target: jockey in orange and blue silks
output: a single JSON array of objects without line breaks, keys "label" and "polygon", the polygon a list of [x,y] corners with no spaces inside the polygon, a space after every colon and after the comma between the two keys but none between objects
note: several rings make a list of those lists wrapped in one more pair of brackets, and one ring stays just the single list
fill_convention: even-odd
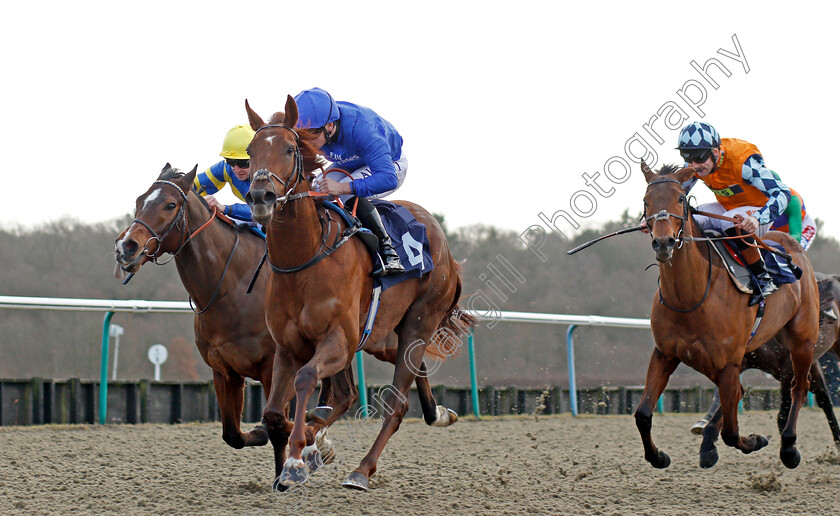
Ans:
[{"label": "jockey in orange and blue silks", "polygon": [[[687,165],[696,169],[696,175],[683,186],[686,192],[699,180],[703,181],[715,195],[717,202],[701,205],[698,210],[732,217],[739,216],[743,218],[738,224],[702,216],[695,216],[696,222],[704,229],[712,228],[730,235],[741,233],[755,233],[758,237],[770,230],[776,220],[785,212],[792,198],[791,189],[779,179],[778,175],[766,167],[762,155],[756,146],[746,141],[728,138],[721,139],[715,129],[707,123],[695,122],[682,129],[678,141],[678,148]],[[746,244],[755,242],[749,236],[746,241],[734,240],[741,249],[748,266],[757,279],[762,297],[766,297],[777,288],[769,274],[758,250]],[[811,240],[816,227],[809,234]]]},{"label": "jockey in orange and blue silks", "polygon": [[[349,206],[355,205],[357,216],[364,226],[372,231],[378,238],[385,274],[395,274],[405,271],[378,214],[368,198],[379,199],[391,194],[403,183],[407,170],[407,161],[402,150],[403,140],[393,125],[369,108],[342,101],[336,102],[328,92],[318,87],[300,92],[295,98],[299,113],[297,127],[316,133],[317,137],[313,144],[324,152],[324,157],[332,163],[312,186],[320,192],[338,196]],[[336,168],[346,169],[351,175],[329,171]]]},{"label": "jockey in orange and blue silks", "polygon": [[[231,129],[225,137],[220,155],[225,159],[215,164],[195,177],[194,186],[197,192],[202,195],[211,207],[216,207],[227,216],[244,221],[251,221],[252,217],[250,207],[244,203],[244,199],[250,188],[249,156],[246,149],[255,134],[249,125],[238,125]],[[243,202],[225,205],[216,200],[213,195],[227,184],[229,184],[234,195]]]}]

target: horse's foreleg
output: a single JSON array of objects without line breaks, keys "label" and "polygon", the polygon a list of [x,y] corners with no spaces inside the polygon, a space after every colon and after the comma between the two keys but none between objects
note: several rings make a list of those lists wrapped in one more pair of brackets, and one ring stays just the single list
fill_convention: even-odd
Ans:
[{"label": "horse's foreleg", "polygon": [[788,374],[783,376],[780,382],[780,405],[777,417],[777,425],[780,436],[783,431],[787,423],[791,406],[791,391],[793,379],[791,369]]},{"label": "horse's foreleg", "polygon": [[665,356],[662,352],[655,348],[650,359],[645,385],[641,401],[635,413],[636,425],[640,433],[644,448],[646,460],[656,468],[667,468],[670,463],[670,458],[666,452],[657,449],[652,440],[651,433],[653,408],[667,385],[670,376],[680,363],[678,359]]},{"label": "horse's foreleg", "polygon": [[271,387],[263,413],[263,419],[270,440],[274,449],[275,471],[273,488],[278,491],[284,491],[288,488],[279,481],[286,458],[286,448],[293,424],[288,420],[287,405],[290,398],[293,378],[294,365],[279,350],[275,354]]},{"label": "horse's foreleg", "polygon": [[213,375],[213,382],[221,416],[224,442],[233,448],[240,449],[246,446],[246,439],[240,428],[241,417],[244,401],[244,378],[235,373],[226,376],[214,370]]},{"label": "horse's foreleg", "polygon": [[819,363],[816,360],[812,365],[810,372],[810,376],[811,380],[810,389],[814,394],[815,400],[817,404],[824,412],[832,433],[833,438],[836,447],[840,450],[840,431],[826,383]]},{"label": "horse's foreleg", "polygon": [[790,413],[786,424],[781,433],[781,442],[780,457],[784,465],[791,469],[795,468],[800,464],[801,456],[795,445],[797,439],[796,428],[800,409],[806,401],[809,384],[808,375],[812,365],[814,345],[807,341],[795,346],[790,350],[794,373],[794,380],[791,390],[791,404]]},{"label": "horse's foreleg", "polygon": [[738,404],[743,394],[743,390],[740,381],[740,366],[732,364],[728,364],[718,373],[717,384],[720,391],[721,406],[723,422],[721,436],[725,444],[737,448],[746,454],[760,449],[767,445],[768,441],[765,436],[753,434],[747,437],[740,436],[737,418]]},{"label": "horse's foreleg", "polygon": [[[346,361],[346,339],[342,331],[339,327],[318,344],[314,355],[306,364],[297,371],[294,380],[294,387],[296,395],[296,403],[293,428],[289,440],[289,456],[282,467],[281,482],[286,485],[305,482],[311,469],[318,463],[319,458],[313,456],[317,450],[314,446],[316,433],[325,426],[325,420],[312,420],[309,426],[306,422],[307,406],[319,379],[335,375],[344,369]],[[304,449],[308,446],[314,447],[306,450],[307,461],[312,459],[310,467],[304,460]]]}]

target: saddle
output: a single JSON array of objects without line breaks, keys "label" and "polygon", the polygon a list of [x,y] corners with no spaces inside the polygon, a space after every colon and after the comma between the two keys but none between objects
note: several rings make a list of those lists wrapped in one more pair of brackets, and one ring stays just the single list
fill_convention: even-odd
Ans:
[{"label": "saddle", "polygon": [[[382,286],[383,291],[392,286],[411,278],[418,278],[434,269],[434,263],[431,257],[430,245],[426,231],[425,225],[418,221],[411,212],[402,206],[383,200],[372,200],[371,202],[378,212],[405,269],[405,273],[376,278],[375,283]],[[323,200],[324,207],[338,214],[351,227],[358,225],[359,229],[355,235],[359,236],[367,247],[373,260],[382,263],[378,252],[379,240],[373,233],[361,226],[361,222],[346,209],[329,200]]]},{"label": "saddle", "polygon": [[[712,247],[724,263],[729,276],[738,290],[746,294],[753,295],[758,287],[756,279],[746,265],[739,250],[727,240],[711,240]],[[794,282],[800,278],[802,273],[801,269],[797,266],[764,249],[760,249],[768,271],[776,285],[781,285]],[[714,230],[706,230],[704,235],[710,238],[719,238],[725,236]],[[770,245],[776,245],[775,242],[766,242]]]}]

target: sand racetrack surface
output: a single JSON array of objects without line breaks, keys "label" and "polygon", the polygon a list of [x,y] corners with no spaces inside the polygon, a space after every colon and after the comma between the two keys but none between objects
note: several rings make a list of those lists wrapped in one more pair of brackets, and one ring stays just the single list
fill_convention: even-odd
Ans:
[{"label": "sand racetrack surface", "polygon": [[799,448],[804,459],[796,470],[787,470],[778,459],[779,439],[773,412],[750,412],[741,415],[741,431],[771,435],[769,446],[748,456],[719,442],[720,461],[707,471],[698,466],[699,437],[690,434],[689,428],[698,418],[696,414],[655,414],[653,436],[657,445],[672,456],[671,467],[656,471],[645,462],[633,416],[552,416],[463,420],[448,428],[430,428],[418,420],[407,420],[385,449],[368,493],[346,490],[339,483],[356,467],[379,428],[340,421],[330,431],[341,457],[317,473],[305,485],[285,493],[271,492],[273,463],[271,446],[234,450],[222,442],[220,424],[3,427],[0,431],[0,514],[295,514],[826,514],[835,512],[840,496],[840,456],[835,449],[822,412],[805,408],[799,423]]}]

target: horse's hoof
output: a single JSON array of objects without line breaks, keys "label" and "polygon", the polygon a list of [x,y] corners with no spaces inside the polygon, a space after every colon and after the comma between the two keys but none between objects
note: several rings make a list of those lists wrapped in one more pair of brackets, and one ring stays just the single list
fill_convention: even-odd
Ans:
[{"label": "horse's hoof", "polygon": [[351,489],[360,490],[365,492],[369,491],[368,484],[368,479],[362,474],[358,472],[354,471],[347,478],[342,484],[342,486]]},{"label": "horse's hoof", "polygon": [[432,422],[430,426],[441,427],[445,427],[449,426],[453,424],[458,421],[458,416],[456,412],[450,409],[440,405],[437,405],[437,416],[436,421]]},{"label": "horse's hoof", "polygon": [[302,452],[302,459],[306,464],[309,474],[313,473],[319,469],[320,467],[324,465],[324,460],[317,446],[314,444],[305,447]]},{"label": "horse's hoof", "polygon": [[717,448],[714,448],[708,451],[700,453],[700,467],[705,469],[713,467],[719,459]]},{"label": "horse's hoof", "polygon": [[751,436],[755,442],[755,446],[753,451],[757,451],[768,445],[769,440],[766,436],[758,434],[751,434]]},{"label": "horse's hoof", "polygon": [[795,448],[793,450],[788,452],[784,451],[780,452],[780,457],[783,463],[787,468],[792,469],[796,468],[800,463],[801,459],[801,455],[799,451]]},{"label": "horse's hoof", "polygon": [[326,424],[326,422],[333,410],[333,408],[329,406],[319,406],[311,410],[306,413],[305,422],[316,421],[322,424]]},{"label": "horse's hoof", "polygon": [[267,430],[264,424],[260,424],[245,434],[245,446],[263,446],[267,444],[269,440]]},{"label": "horse's hoof", "polygon": [[670,458],[668,454],[663,451],[659,451],[655,459],[649,461],[653,467],[659,469],[663,469],[667,468],[670,464]]},{"label": "horse's hoof", "polygon": [[691,433],[695,435],[702,435],[703,431],[708,423],[708,422],[705,418],[700,420],[691,427]]},{"label": "horse's hoof", "polygon": [[300,459],[288,458],[283,467],[279,480],[281,484],[288,486],[304,483],[308,477],[308,468],[306,463]]},{"label": "horse's hoof", "polygon": [[281,482],[281,478],[279,475],[274,481],[272,486],[272,490],[276,492],[284,492],[288,490],[290,486],[283,485]]},{"label": "horse's hoof", "polygon": [[336,452],[330,439],[328,439],[326,435],[327,429],[325,428],[317,433],[315,437],[315,443],[321,455],[324,464],[330,464],[336,458]]}]

